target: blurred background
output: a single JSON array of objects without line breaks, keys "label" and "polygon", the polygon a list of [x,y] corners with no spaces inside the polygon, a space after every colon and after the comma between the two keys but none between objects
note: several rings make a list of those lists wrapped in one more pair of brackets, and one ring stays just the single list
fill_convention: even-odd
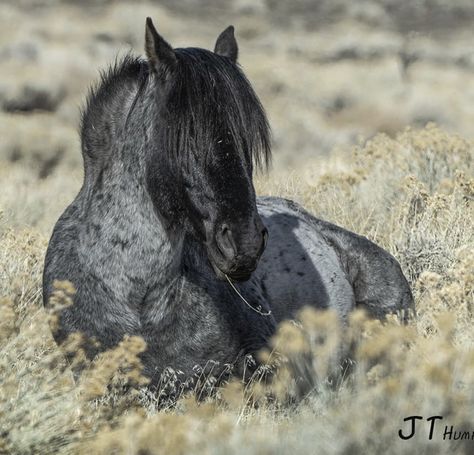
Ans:
[{"label": "blurred background", "polygon": [[[314,158],[323,158],[336,149],[342,153],[356,144],[362,144],[380,131],[392,136],[407,126],[421,127],[432,120],[448,131],[456,132],[469,139],[474,137],[474,45],[473,40],[474,0],[219,0],[107,1],[0,0],[0,194],[0,210],[6,210],[12,223],[22,217],[17,213],[22,204],[30,206],[27,224],[38,225],[31,207],[40,212],[48,209],[54,199],[59,214],[79,189],[82,178],[82,162],[77,131],[81,105],[90,85],[98,79],[98,71],[129,50],[142,55],[145,16],[151,16],[162,35],[175,47],[197,46],[212,49],[219,33],[229,24],[234,24],[240,48],[240,62],[266,108],[273,131],[274,171],[300,169]],[[43,229],[46,233],[51,227],[50,221]]]}]

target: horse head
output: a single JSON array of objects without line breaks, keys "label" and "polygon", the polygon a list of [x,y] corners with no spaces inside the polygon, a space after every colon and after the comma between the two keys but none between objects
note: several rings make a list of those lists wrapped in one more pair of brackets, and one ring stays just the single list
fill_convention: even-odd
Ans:
[{"label": "horse head", "polygon": [[235,280],[245,280],[249,278],[265,248],[267,232],[257,211],[255,189],[252,181],[254,166],[263,168],[268,165],[270,158],[270,133],[264,110],[250,84],[237,63],[238,48],[232,27],[228,27],[218,38],[213,52],[196,48],[173,49],[158,33],[148,17],[146,27],[146,51],[150,72],[150,103],[153,120],[148,143],[151,151],[147,166],[147,187],[159,215],[169,230],[182,230],[191,235],[205,246],[209,260],[219,278],[224,279],[226,275]]}]

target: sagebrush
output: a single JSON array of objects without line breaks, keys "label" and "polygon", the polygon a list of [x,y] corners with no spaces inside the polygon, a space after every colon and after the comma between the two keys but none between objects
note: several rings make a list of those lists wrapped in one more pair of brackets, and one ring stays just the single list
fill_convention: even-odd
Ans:
[{"label": "sagebrush", "polygon": [[[347,327],[341,327],[333,314],[305,310],[298,321],[283,323],[267,351],[260,353],[262,362],[279,363],[273,381],[254,379],[247,385],[237,379],[219,388],[212,398],[201,400],[189,393],[165,409],[156,409],[157,398],[145,390],[138,354],[145,348],[140,338],[127,338],[116,348],[89,364],[81,354],[80,335],[70,340],[64,352],[58,349],[50,336],[56,309],[74,302],[74,289],[67,283],[58,283],[53,309],[47,314],[41,306],[41,275],[48,230],[81,181],[69,166],[59,165],[49,177],[40,179],[29,167],[11,164],[11,174],[3,173],[0,201],[0,453],[103,453],[152,454],[333,453],[338,454],[395,453],[471,453],[473,440],[442,440],[445,423],[467,432],[474,431],[474,212],[473,143],[429,125],[421,131],[407,130],[392,138],[381,134],[350,153],[335,153],[328,159],[316,159],[299,173],[259,176],[256,186],[260,194],[274,194],[297,200],[317,216],[349,228],[374,240],[398,258],[412,286],[418,311],[405,326],[394,317],[384,323],[368,320],[364,314],[356,311]],[[428,426],[423,426],[409,443],[397,437],[405,416],[444,416],[434,439],[428,440]],[[342,346],[350,346],[353,360],[344,372],[334,363]],[[85,372],[75,384],[66,357],[73,362],[84,362]],[[310,391],[303,396],[298,395],[301,378],[311,383]],[[54,197],[60,187],[62,198]]]}]

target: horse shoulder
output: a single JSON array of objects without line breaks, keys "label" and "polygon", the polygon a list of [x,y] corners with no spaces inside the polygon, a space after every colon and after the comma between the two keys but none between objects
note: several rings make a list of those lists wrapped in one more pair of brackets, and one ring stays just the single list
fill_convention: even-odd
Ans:
[{"label": "horse shoulder", "polygon": [[95,336],[103,346],[112,346],[118,342],[124,334],[138,333],[140,326],[140,305],[147,291],[147,276],[150,272],[150,267],[146,267],[147,260],[152,256],[149,246],[142,248],[143,243],[130,228],[125,217],[117,218],[111,208],[107,212],[99,205],[107,200],[97,200],[96,195],[81,190],[75,200],[65,211],[56,224],[47,251],[44,273],[44,300],[45,306],[54,290],[53,280],[66,280],[71,282],[76,290],[73,300],[74,304],[62,312],[61,324],[64,338],[69,332],[80,331],[89,336]]}]

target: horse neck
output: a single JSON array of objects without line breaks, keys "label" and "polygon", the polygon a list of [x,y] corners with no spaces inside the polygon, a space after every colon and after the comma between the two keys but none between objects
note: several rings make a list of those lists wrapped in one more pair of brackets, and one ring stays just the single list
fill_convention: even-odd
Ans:
[{"label": "horse neck", "polygon": [[84,189],[88,200],[86,211],[88,220],[104,227],[111,243],[115,242],[118,235],[123,242],[129,242],[134,245],[132,254],[137,256],[130,261],[151,274],[155,274],[154,279],[168,281],[180,275],[184,233],[174,231],[171,236],[157,213],[146,187],[146,176],[147,154],[151,149],[148,139],[152,137],[152,121],[148,111],[150,104],[145,102],[147,94],[145,90],[134,102],[133,111],[116,119],[117,134],[111,147],[111,153],[98,169],[94,170],[94,180],[86,181]]}]

